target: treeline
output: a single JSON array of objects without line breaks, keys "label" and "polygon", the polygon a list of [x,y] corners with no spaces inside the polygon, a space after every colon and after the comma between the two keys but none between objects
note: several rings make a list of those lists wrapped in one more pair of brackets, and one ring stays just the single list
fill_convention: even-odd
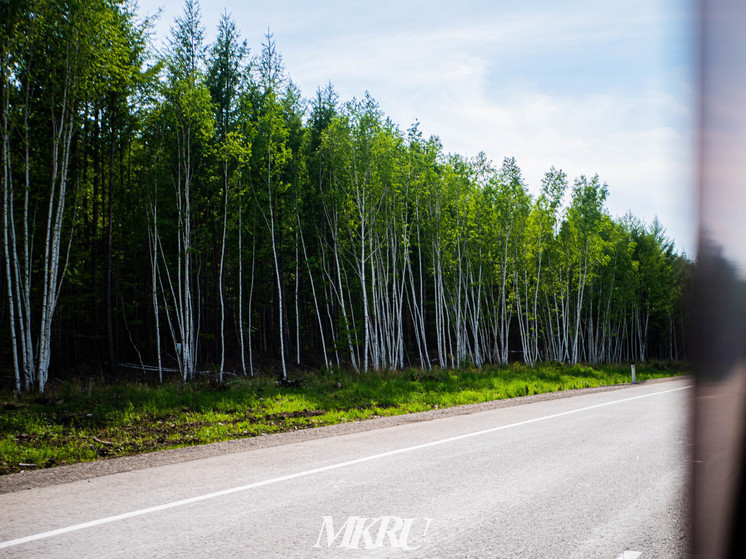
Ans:
[{"label": "treeline", "polygon": [[43,391],[51,370],[57,376],[93,369],[119,374],[125,364],[158,374],[176,369],[185,380],[204,370],[249,375],[270,369],[286,380],[292,367],[343,367],[358,370],[474,366],[515,360],[605,363],[686,358],[686,308],[691,262],[676,252],[657,220],[647,225],[634,217],[612,218],[606,208],[607,186],[596,176],[573,179],[554,167],[545,174],[538,197],[530,194],[514,158],[495,166],[482,154],[472,159],[445,153],[437,137],[424,138],[416,124],[405,132],[388,119],[370,96],[342,103],[330,83],[306,100],[286,74],[272,35],[268,33],[259,53],[250,53],[229,16],[222,16],[214,44],[205,45],[198,4],[188,0],[163,53],[148,44],[148,22],[140,20],[131,5],[109,0],[22,0],[2,4],[0,41],[3,235],[0,370],[22,388]]}]

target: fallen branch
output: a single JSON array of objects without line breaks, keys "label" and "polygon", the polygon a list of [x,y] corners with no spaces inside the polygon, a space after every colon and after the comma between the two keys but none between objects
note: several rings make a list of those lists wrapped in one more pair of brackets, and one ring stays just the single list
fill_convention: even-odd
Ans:
[{"label": "fallen branch", "polygon": [[115,443],[111,442],[102,440],[94,436],[93,438],[92,436],[93,441],[103,445],[113,447]]},{"label": "fallen branch", "polygon": [[[119,367],[140,370],[150,372],[158,372],[159,370],[157,366],[143,365],[134,364],[128,363],[119,363],[117,366]],[[164,367],[160,369],[165,372],[180,372],[179,369],[171,368],[166,368]]]}]

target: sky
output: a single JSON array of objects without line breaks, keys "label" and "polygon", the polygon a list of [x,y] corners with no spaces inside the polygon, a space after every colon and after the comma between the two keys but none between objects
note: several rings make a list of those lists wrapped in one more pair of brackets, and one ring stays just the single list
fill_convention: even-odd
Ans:
[{"label": "sky", "polygon": [[[532,195],[539,192],[542,176],[553,166],[566,172],[570,180],[596,174],[610,187],[607,208],[615,218],[630,212],[648,224],[657,216],[679,252],[696,255],[696,223],[694,185],[695,143],[694,21],[692,0],[388,0],[366,1],[202,0],[200,4],[207,42],[213,41],[222,12],[230,14],[254,55],[259,53],[267,30],[272,32],[288,75],[309,100],[319,88],[331,82],[343,102],[363,96],[367,90],[389,117],[404,131],[417,120],[424,135],[438,135],[446,151],[471,157],[483,151],[498,168],[505,157],[515,157]],[[183,13],[183,0],[139,0],[140,15],[161,13],[152,33],[156,46],[168,39],[176,17]]]}]

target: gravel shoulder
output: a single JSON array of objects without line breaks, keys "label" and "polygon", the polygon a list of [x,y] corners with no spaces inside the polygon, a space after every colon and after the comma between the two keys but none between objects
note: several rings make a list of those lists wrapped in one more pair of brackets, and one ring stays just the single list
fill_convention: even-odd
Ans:
[{"label": "gravel shoulder", "polygon": [[[381,417],[352,422],[314,428],[298,430],[256,437],[196,446],[165,450],[151,453],[80,463],[33,471],[28,471],[0,476],[0,494],[54,485],[136,470],[271,447],[391,427],[399,425],[522,405],[537,402],[571,397],[583,394],[624,389],[632,384],[615,385],[540,394],[432,410],[411,414]],[[692,378],[680,376],[644,381],[637,384],[653,384]]]}]

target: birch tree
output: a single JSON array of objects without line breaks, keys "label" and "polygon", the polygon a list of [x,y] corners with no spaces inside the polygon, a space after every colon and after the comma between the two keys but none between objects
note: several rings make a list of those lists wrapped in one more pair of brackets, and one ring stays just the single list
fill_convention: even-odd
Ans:
[{"label": "birch tree", "polygon": [[274,277],[275,295],[275,311],[281,368],[281,380],[285,383],[288,379],[286,356],[286,308],[284,263],[282,251],[282,205],[287,194],[288,184],[282,179],[291,154],[288,144],[288,130],[285,125],[282,102],[283,87],[286,83],[282,61],[272,34],[267,31],[258,63],[258,82],[254,96],[256,119],[256,138],[253,151],[252,178],[252,186],[255,203],[268,232]]},{"label": "birch tree", "polygon": [[171,251],[166,251],[160,242],[160,261],[164,268],[164,298],[169,300],[173,315],[167,314],[178,366],[184,381],[193,378],[197,370],[200,326],[198,288],[198,264],[194,260],[194,217],[193,213],[194,193],[200,178],[197,172],[214,130],[210,93],[204,82],[202,69],[204,52],[202,40],[203,34],[198,3],[187,0],[183,16],[177,19],[172,32],[168,62],[168,78],[162,115],[167,125],[167,138],[173,145],[170,155],[170,172],[175,200],[175,240],[175,255],[171,257]]},{"label": "birch tree", "polygon": [[574,323],[571,334],[570,361],[574,365],[580,358],[580,340],[583,305],[586,297],[586,289],[595,272],[595,268],[603,254],[602,239],[598,229],[604,224],[604,204],[608,191],[607,186],[601,183],[597,174],[589,180],[583,175],[574,181],[572,201],[568,209],[567,230],[568,254],[571,264],[572,281],[569,273],[566,280],[573,282],[574,304],[571,310]]},{"label": "birch tree", "polygon": [[222,191],[222,215],[220,249],[218,272],[218,295],[220,310],[220,353],[219,380],[223,381],[223,373],[225,366],[225,314],[226,310],[225,287],[226,246],[228,229],[228,213],[230,193],[229,180],[231,176],[237,176],[235,172],[238,159],[246,159],[249,154],[245,138],[242,138],[237,127],[237,106],[240,93],[241,73],[248,55],[248,48],[245,41],[241,42],[234,21],[224,12],[219,23],[218,35],[210,53],[210,61],[207,71],[207,81],[213,105],[215,118],[215,139],[221,165]]}]

